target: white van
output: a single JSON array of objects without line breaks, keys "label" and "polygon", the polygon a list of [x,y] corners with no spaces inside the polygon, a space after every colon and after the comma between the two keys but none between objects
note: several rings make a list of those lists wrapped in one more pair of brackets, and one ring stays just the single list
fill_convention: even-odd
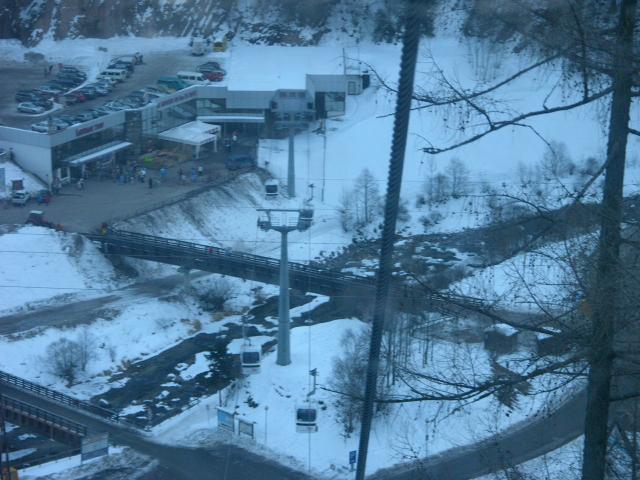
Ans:
[{"label": "white van", "polygon": [[115,80],[119,82],[123,82],[127,77],[127,71],[123,69],[107,69],[102,72],[98,77],[100,79],[108,79]]},{"label": "white van", "polygon": [[205,79],[202,73],[198,72],[186,71],[181,71],[177,73],[177,77],[186,83],[191,84],[201,84],[208,83],[208,80]]}]

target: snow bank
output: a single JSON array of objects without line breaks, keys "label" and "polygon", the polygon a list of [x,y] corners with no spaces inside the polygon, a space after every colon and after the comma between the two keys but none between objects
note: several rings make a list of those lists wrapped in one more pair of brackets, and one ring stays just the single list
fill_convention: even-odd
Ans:
[{"label": "snow bank", "polygon": [[28,226],[18,227],[4,226],[0,232],[0,308],[5,311],[17,308],[31,302],[46,300],[56,296],[73,294],[94,295],[102,294],[117,286],[120,282],[112,266],[94,245],[77,234],[62,233],[41,227]]},{"label": "snow bank", "polygon": [[0,162],[0,169],[5,169],[5,186],[4,191],[0,189],[0,198],[9,198],[11,194],[11,186],[13,180],[23,180],[24,189],[31,193],[34,193],[42,189],[46,188],[37,178],[21,169],[19,166],[11,162]]}]

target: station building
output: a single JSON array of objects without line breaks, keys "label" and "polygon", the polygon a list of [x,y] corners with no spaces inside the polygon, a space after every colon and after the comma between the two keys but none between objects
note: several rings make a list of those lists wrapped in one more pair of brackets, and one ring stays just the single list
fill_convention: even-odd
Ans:
[{"label": "station building", "polygon": [[79,177],[88,165],[124,164],[128,160],[143,153],[150,143],[187,149],[195,157],[206,157],[208,150],[216,151],[221,139],[236,131],[260,138],[276,138],[309,128],[312,122],[345,114],[347,96],[360,94],[369,84],[369,74],[359,62],[350,59],[343,49],[323,47],[290,47],[248,46],[235,48],[223,62],[227,73],[225,82],[191,86],[160,98],[142,108],[120,111],[70,127],[59,132],[39,133],[0,125],[0,147],[10,150],[13,161],[50,186],[56,176],[64,182]]}]

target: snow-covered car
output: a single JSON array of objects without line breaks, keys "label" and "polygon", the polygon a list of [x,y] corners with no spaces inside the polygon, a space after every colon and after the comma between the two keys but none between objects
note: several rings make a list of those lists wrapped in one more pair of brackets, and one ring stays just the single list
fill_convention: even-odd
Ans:
[{"label": "snow-covered car", "polygon": [[11,198],[11,203],[16,206],[25,206],[31,197],[29,193],[25,190],[17,190],[12,193]]},{"label": "snow-covered car", "polygon": [[31,114],[40,114],[46,111],[44,107],[35,104],[31,102],[25,102],[18,104],[17,109],[19,112]]}]

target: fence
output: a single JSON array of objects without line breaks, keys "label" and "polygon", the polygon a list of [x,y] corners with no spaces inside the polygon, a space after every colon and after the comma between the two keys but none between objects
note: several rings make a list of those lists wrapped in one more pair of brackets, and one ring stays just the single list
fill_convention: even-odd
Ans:
[{"label": "fence", "polygon": [[74,407],[93,414],[105,419],[112,421],[118,421],[118,414],[108,409],[94,405],[35,383],[2,371],[0,371],[0,382],[14,386],[20,389],[34,393],[39,396],[50,399],[56,402]]},{"label": "fence", "polygon": [[86,437],[87,429],[85,426],[61,416],[49,412],[43,409],[2,394],[0,394],[0,406],[6,411],[11,412],[34,419],[70,433],[79,437]]}]

